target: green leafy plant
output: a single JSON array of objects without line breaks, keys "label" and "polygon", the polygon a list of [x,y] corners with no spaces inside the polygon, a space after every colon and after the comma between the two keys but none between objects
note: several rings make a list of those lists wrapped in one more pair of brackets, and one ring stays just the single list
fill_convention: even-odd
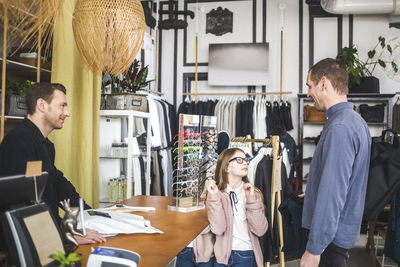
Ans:
[{"label": "green leafy plant", "polygon": [[153,80],[147,80],[148,72],[148,66],[141,68],[139,61],[136,58],[121,81],[121,87],[122,91],[129,92],[135,92],[139,90],[148,86],[150,82],[155,81]]},{"label": "green leafy plant", "polygon": [[135,92],[142,89],[147,87],[151,81],[155,80],[147,80],[148,72],[148,66],[141,68],[140,63],[136,58],[129,68],[127,72],[123,75],[116,76],[112,76],[108,73],[103,73],[103,80],[102,89],[104,92],[106,87],[111,86],[111,93],[131,92]]},{"label": "green leafy plant", "polygon": [[66,256],[65,255],[63,252],[58,251],[57,254],[51,254],[50,257],[51,258],[57,261],[61,267],[68,266],[72,263],[78,262],[81,261],[81,257],[79,254],[75,253],[71,253]]},{"label": "green leafy plant", "polygon": [[14,94],[21,95],[19,96],[25,97],[27,88],[28,88],[35,83],[35,82],[28,80],[27,80],[23,82],[16,82],[8,80],[6,80],[6,87],[8,91],[13,93]]},{"label": "green leafy plant", "polygon": [[384,37],[380,36],[377,43],[374,48],[367,53],[367,60],[363,61],[359,58],[358,53],[358,49],[354,45],[350,47],[343,47],[339,52],[336,58],[342,62],[346,68],[348,72],[349,76],[349,88],[360,84],[362,77],[372,76],[373,73],[377,65],[381,66],[383,68],[387,68],[389,64],[390,66],[396,74],[398,71],[398,67],[397,63],[393,60],[390,61],[381,59],[383,55],[386,51],[392,56],[393,50],[390,44],[386,44],[386,41]]}]

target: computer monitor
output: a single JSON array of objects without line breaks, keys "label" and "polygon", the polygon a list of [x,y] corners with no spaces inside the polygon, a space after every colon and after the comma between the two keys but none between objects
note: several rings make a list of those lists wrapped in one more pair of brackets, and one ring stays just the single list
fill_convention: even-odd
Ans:
[{"label": "computer monitor", "polygon": [[52,265],[55,262],[48,256],[61,252],[65,254],[65,249],[62,241],[60,228],[58,226],[55,219],[51,213],[48,206],[44,203],[25,206],[15,209],[9,210],[1,214],[1,222],[5,237],[8,249],[7,261],[9,266],[15,265],[23,267]]},{"label": "computer monitor", "polygon": [[[26,178],[25,175],[16,175],[12,176],[0,177],[0,213],[11,208],[28,204],[36,201],[35,183],[33,178]],[[46,186],[48,178],[48,172],[42,172],[42,175],[36,177],[37,191],[37,195],[39,200],[40,200]]]}]

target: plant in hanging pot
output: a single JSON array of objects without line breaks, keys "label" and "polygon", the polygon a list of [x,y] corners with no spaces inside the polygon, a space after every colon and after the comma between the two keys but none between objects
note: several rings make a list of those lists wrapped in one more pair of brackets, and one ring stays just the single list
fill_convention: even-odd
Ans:
[{"label": "plant in hanging pot", "polygon": [[[347,70],[349,75],[349,93],[379,93],[379,79],[372,75],[378,65],[384,69],[391,68],[393,72],[398,73],[398,66],[394,59],[392,59],[393,49],[391,45],[386,43],[385,37],[380,36],[376,45],[372,50],[368,51],[367,60],[363,61],[359,58],[358,50],[354,45],[350,47],[343,47],[339,52],[336,58],[341,61]],[[398,49],[397,45],[394,49]]]}]

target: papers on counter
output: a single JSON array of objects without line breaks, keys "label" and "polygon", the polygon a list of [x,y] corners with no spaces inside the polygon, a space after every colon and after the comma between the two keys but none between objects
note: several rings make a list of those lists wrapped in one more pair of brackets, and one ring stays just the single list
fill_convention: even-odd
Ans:
[{"label": "papers on counter", "polygon": [[153,211],[157,210],[153,207],[145,207],[133,206],[129,206],[122,204],[117,204],[110,207],[98,209],[95,210],[98,211],[106,212],[110,211],[127,212],[142,211],[146,212],[147,211]]},{"label": "papers on counter", "polygon": [[[139,215],[132,214],[124,212],[120,212],[108,210],[106,212],[109,216],[89,215],[88,211],[91,210],[85,210],[84,215],[84,227],[92,229],[98,231],[102,236],[106,237],[113,236],[119,234],[124,234],[145,233],[150,234],[159,233],[163,233],[162,231],[152,226],[151,225],[149,220],[144,219],[144,217]],[[79,217],[78,224],[78,228],[82,228],[82,223]],[[105,209],[101,209],[101,212],[105,212]]]}]

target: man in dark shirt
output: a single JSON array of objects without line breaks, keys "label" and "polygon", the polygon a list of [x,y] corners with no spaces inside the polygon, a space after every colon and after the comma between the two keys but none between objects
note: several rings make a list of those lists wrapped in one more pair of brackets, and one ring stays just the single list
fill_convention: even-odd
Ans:
[{"label": "man in dark shirt", "polygon": [[[61,129],[66,118],[70,116],[67,108],[66,93],[66,89],[62,84],[36,83],[27,89],[26,98],[27,110],[28,114],[21,124],[16,127],[5,137],[0,145],[0,177],[25,173],[27,161],[42,161],[42,170],[49,172],[49,178],[43,195],[43,199],[48,206],[60,224],[61,220],[58,211],[59,202],[65,199],[70,199],[71,206],[79,206],[79,195],[73,186],[54,165],[55,155],[55,151],[54,144],[46,137],[55,129]],[[85,237],[75,236],[79,244],[83,244],[101,242],[106,240],[95,231],[87,228]],[[90,208],[86,203],[84,208]]]},{"label": "man in dark shirt", "polygon": [[371,138],[368,126],[362,117],[353,109],[354,104],[347,102],[348,84],[348,73],[339,61],[329,58],[320,61],[311,68],[307,76],[308,96],[312,98],[317,110],[324,111],[327,118],[312,159],[306,190],[303,210],[302,227],[309,230],[307,246],[300,263],[300,267],[345,267],[348,256],[348,249],[353,248],[359,238],[360,228],[364,206],[368,176],[370,157]]}]

